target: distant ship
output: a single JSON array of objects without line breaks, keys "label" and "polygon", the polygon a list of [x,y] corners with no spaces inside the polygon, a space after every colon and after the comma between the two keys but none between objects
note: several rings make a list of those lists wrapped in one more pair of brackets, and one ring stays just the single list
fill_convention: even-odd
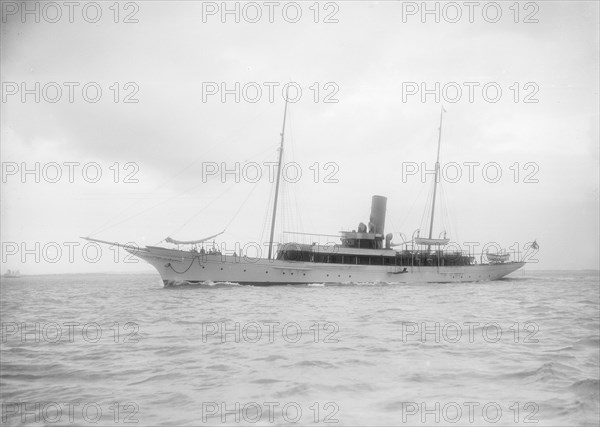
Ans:
[{"label": "distant ship", "polygon": [[19,270],[10,270],[10,269],[3,275],[1,276],[4,278],[19,278],[21,277],[20,272]]},{"label": "distant ship", "polygon": [[448,244],[449,238],[432,238],[437,184],[440,167],[439,159],[442,127],[443,109],[441,113],[430,222],[428,237],[419,237],[419,233],[399,251],[394,248],[398,246],[392,243],[392,234],[384,234],[387,198],[379,195],[372,196],[370,220],[367,225],[361,222],[356,230],[340,232],[340,243],[332,246],[314,244],[286,243],[278,246],[277,253],[273,256],[273,238],[275,229],[287,109],[286,99],[281,137],[268,254],[267,258],[252,258],[239,254],[223,254],[217,250],[205,250],[204,244],[222,233],[198,240],[182,241],[168,237],[165,241],[177,245],[187,245],[191,249],[183,250],[154,246],[139,248],[87,237],[85,240],[123,247],[127,251],[151,264],[159,273],[165,287],[180,284],[230,282],[248,285],[296,285],[316,283],[340,283],[345,284],[371,282],[400,283],[441,283],[486,281],[499,279],[524,266],[524,261],[510,261],[508,253],[486,254],[487,262],[477,263],[474,256],[460,252],[444,251],[443,247]]}]

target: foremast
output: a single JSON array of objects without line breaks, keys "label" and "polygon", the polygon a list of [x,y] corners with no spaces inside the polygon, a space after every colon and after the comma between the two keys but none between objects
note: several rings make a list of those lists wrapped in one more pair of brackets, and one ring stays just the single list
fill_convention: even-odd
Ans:
[{"label": "foremast", "polygon": [[[441,138],[442,132],[443,114],[445,110],[442,105],[440,116],[440,121],[438,139],[437,156],[435,166],[435,172],[433,190],[432,204],[431,213],[429,233],[428,238],[432,239],[433,228],[435,209],[436,195],[437,185],[439,177],[440,164],[439,162],[440,156]],[[429,253],[430,249],[430,245],[428,245],[427,250]]]},{"label": "foremast", "polygon": [[271,259],[276,219],[278,197],[280,182],[282,160],[283,154],[285,129],[287,113],[288,101],[288,88],[286,91],[285,103],[283,121],[280,144],[276,182],[272,217],[270,234],[268,254],[268,259]]}]

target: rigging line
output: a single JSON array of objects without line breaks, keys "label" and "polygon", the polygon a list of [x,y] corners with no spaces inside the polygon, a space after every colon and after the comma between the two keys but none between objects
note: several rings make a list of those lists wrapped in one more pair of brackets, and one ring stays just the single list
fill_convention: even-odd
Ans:
[{"label": "rigging line", "polygon": [[290,189],[288,196],[288,202],[290,203],[290,207],[292,214],[293,224],[292,224],[295,230],[304,231],[304,226],[302,216],[302,212],[299,206],[298,199],[298,188],[299,187],[295,186]]},{"label": "rigging line", "polygon": [[438,184],[439,191],[440,195],[438,203],[438,205],[440,212],[440,216],[438,220],[438,225],[441,225],[442,229],[446,229],[446,224],[444,215],[445,211],[445,207],[443,202],[442,200],[441,191],[442,193],[441,184],[441,180]]},{"label": "rigging line", "polygon": [[[292,196],[294,192],[294,187],[301,178],[302,176],[302,169],[301,166],[299,171],[300,175],[300,179],[296,182],[284,182],[285,192],[284,205],[287,210],[287,222],[289,227],[296,228],[296,218],[295,218],[292,206]],[[294,123],[295,119],[294,114],[294,109],[291,109],[288,120],[289,121],[288,130],[288,144],[289,150],[284,155],[287,161],[293,162],[296,159],[294,131]],[[281,229],[281,240],[284,240],[283,231],[287,228],[284,222]]]},{"label": "rigging line", "polygon": [[459,231],[450,212],[446,194],[444,191],[444,197],[445,203],[448,207],[448,218],[452,229],[452,233],[455,237],[455,241],[457,242],[461,241],[459,239]]},{"label": "rigging line", "polygon": [[288,193],[288,200],[290,212],[290,226],[294,228],[292,229],[298,230],[298,213],[296,207],[294,203],[293,194],[294,196],[294,190],[292,187]]},{"label": "rigging line", "polygon": [[440,217],[438,221],[439,222],[441,222],[442,231],[444,231],[448,232],[447,211],[447,207],[444,202],[443,195],[444,194],[442,194],[444,190],[442,184],[442,179],[438,184],[439,191],[440,195],[439,203],[440,213]]},{"label": "rigging line", "polygon": [[139,216],[159,206],[178,198],[183,194],[189,193],[191,191],[204,184],[202,183],[191,188],[185,191],[181,194],[177,194],[170,197],[136,213],[119,221],[101,229],[93,233],[97,234],[103,231],[105,231]]},{"label": "rigging line", "polygon": [[[94,234],[101,232],[114,227],[128,221],[141,215],[159,206],[172,201],[175,199],[180,198],[183,194],[187,194],[201,186],[207,184],[204,182],[199,183],[201,184],[196,184],[186,190],[182,193],[176,194],[172,196],[134,214],[108,226],[100,230],[95,232]],[[218,196],[217,199],[221,197],[225,193],[227,192],[232,188],[230,187]],[[210,202],[211,205],[214,201],[214,200]],[[209,179],[213,179],[212,175]]]},{"label": "rigging line", "polygon": [[427,204],[427,208],[425,218],[425,223],[424,223],[422,228],[427,231],[428,227],[428,226],[427,222],[430,220],[431,216],[431,203],[433,195],[433,190],[430,190],[428,194]]},{"label": "rigging line", "polygon": [[[272,212],[271,207],[273,203],[275,195],[275,187],[272,182],[269,182],[269,195],[267,203],[265,206],[265,210],[263,216],[264,219],[262,228],[261,233],[259,237],[261,242],[268,242],[267,235],[265,235],[267,228],[268,224],[272,218]],[[279,151],[279,146],[275,152],[278,153]],[[271,174],[269,172],[269,178],[271,178]]]},{"label": "rigging line", "polygon": [[[89,235],[92,236],[122,223],[154,208],[177,198],[182,194],[186,194],[202,185],[210,182],[218,177],[218,174],[212,174],[201,184],[190,188],[182,193],[176,194],[168,198],[167,199],[137,213],[132,216],[128,217],[121,221],[111,224],[117,218],[126,212],[130,210],[130,206],[125,208],[112,218],[105,222]],[[268,151],[272,150],[274,146],[271,146],[252,157],[248,160],[253,160]],[[178,174],[159,186],[147,194],[151,194],[167,182],[172,181]],[[136,204],[133,201],[130,205]]]},{"label": "rigging line", "polygon": [[[291,188],[288,192],[288,200],[289,206],[288,204],[289,216],[289,226],[296,230],[298,229],[297,213],[295,208],[293,204],[292,194],[293,192]],[[282,235],[283,233],[283,228],[282,230]]]},{"label": "rigging line", "polygon": [[200,186],[210,182],[211,180],[216,179],[216,175],[210,175],[205,182],[191,187],[181,193],[178,193],[171,196],[134,214],[119,221],[114,222],[116,218],[117,218],[127,211],[129,210],[129,208],[125,208],[118,214],[112,218],[105,222],[92,233],[90,235],[94,235],[107,230],[123,223],[138,216],[163,204],[171,201],[180,197],[181,195],[186,194],[194,190]]},{"label": "rigging line", "polygon": [[[192,221],[199,215],[207,209],[215,202],[225,195],[232,189],[234,185],[239,183],[235,180],[227,189],[205,206],[197,212],[176,230],[170,234],[171,236],[182,230],[182,229]],[[253,185],[252,190],[246,199],[242,204],[234,216],[229,222],[225,228],[226,230],[235,218],[250,196],[258,186],[259,180]],[[251,160],[259,156],[257,155],[253,157],[252,156]],[[265,150],[264,150],[259,154],[264,154]],[[263,158],[270,157],[271,156],[266,156]]]},{"label": "rigging line", "polygon": [[[403,235],[402,231],[401,231],[408,216],[407,214],[402,222],[401,221],[400,227],[396,227],[396,223],[397,222],[393,221],[393,216],[390,215],[391,232],[394,237],[396,235],[403,241],[407,240],[406,239]],[[408,214],[411,212],[416,204],[417,199],[415,198],[411,207]]]},{"label": "rigging line", "polygon": [[[224,144],[227,139],[232,139],[233,135],[247,125],[242,124],[237,128],[227,137],[221,139],[216,142],[210,147],[199,155],[191,162],[177,173],[162,182],[148,193],[151,194],[172,181],[196,163],[199,159],[203,157],[215,148],[216,146]],[[112,228],[113,227],[103,228],[108,224],[109,224],[125,212],[130,210],[136,203],[134,200],[129,205],[113,217],[105,222],[89,235],[90,236],[97,234],[101,231]],[[266,107],[251,119],[251,125],[256,123],[258,118],[266,112],[267,108]]]},{"label": "rigging line", "polygon": [[442,184],[441,188],[443,192],[442,199],[445,212],[445,216],[446,226],[447,230],[452,234],[454,231],[451,223],[450,206],[447,201],[447,195],[446,186]]},{"label": "rigging line", "polygon": [[279,240],[278,232],[280,225],[285,225],[286,216],[285,207],[285,187],[284,183],[285,181],[283,177],[283,171],[281,181],[279,192],[279,202],[277,208],[277,214],[276,218],[280,219],[275,223],[275,231],[273,235],[273,242],[275,242],[275,239]]},{"label": "rigging line", "polygon": [[422,197],[423,193],[425,190],[425,186],[420,186],[417,196],[413,199],[413,202],[407,213],[402,220],[400,224],[400,228],[402,228],[408,219],[408,218]]},{"label": "rigging line", "polygon": [[[289,185],[286,194],[286,201],[288,213],[288,227],[292,227],[293,229],[297,229],[296,214],[292,202],[292,195],[294,186]],[[286,229],[285,224],[281,230],[282,241],[284,237],[282,231]]]},{"label": "rigging line", "polygon": [[[304,223],[301,210],[298,205],[300,205],[298,201],[299,197],[297,196],[299,192],[294,188],[290,192],[291,195],[290,198],[293,198],[293,201],[296,214],[296,224],[303,232],[304,228]],[[290,120],[290,126],[289,124],[290,132],[290,145],[289,143],[292,159],[296,159],[295,146],[295,141],[294,120]],[[309,223],[312,223],[309,210],[307,214]],[[292,110],[291,116],[292,118],[294,113]]]},{"label": "rigging line", "polygon": [[285,227],[289,220],[287,207],[286,205],[287,189],[283,185],[281,190],[282,198],[279,209],[279,212],[281,212],[281,220],[276,224],[275,235],[278,243],[281,241],[281,230]]},{"label": "rigging line", "polygon": [[392,231],[390,231],[392,234],[393,236],[395,233],[399,233],[399,231],[394,231],[392,230],[399,230],[396,226],[395,222],[393,221],[393,217],[394,216],[390,215],[390,219],[389,222],[391,226],[390,228]]},{"label": "rigging line", "polygon": [[[210,182],[210,180],[216,179],[217,174],[213,175],[210,175],[206,181],[199,184],[196,184],[186,190],[183,191],[183,193],[176,194],[147,208],[121,220],[115,223],[108,225],[105,224],[104,226],[97,229],[90,236],[94,235],[107,230],[130,220],[157,207],[169,202],[175,199],[180,197],[181,195],[189,193],[194,190]],[[217,199],[221,197],[231,189],[230,187],[218,196]],[[264,150],[259,154],[263,154],[266,150]],[[209,203],[212,204],[214,200]],[[197,215],[194,215],[193,219]],[[181,228],[177,230],[178,232]],[[272,147],[269,148],[272,150]]]},{"label": "rigging line", "polygon": [[432,190],[430,189],[427,196],[425,203],[425,207],[422,214],[421,221],[419,225],[419,230],[423,229],[424,223],[428,217],[429,207],[429,201]]},{"label": "rigging line", "polygon": [[269,197],[268,202],[266,205],[265,211],[263,215],[264,220],[263,221],[263,225],[260,236],[259,235],[260,241],[260,242],[264,242],[265,235],[265,231],[267,226],[267,224],[270,218],[270,207],[273,197],[274,190],[274,186],[270,184],[269,189]]},{"label": "rigging line", "polygon": [[276,144],[272,144],[263,150],[243,160],[245,162],[252,161],[258,158],[266,153],[270,153],[267,155],[260,159],[260,160],[264,160],[270,157],[274,151],[276,153],[278,150],[278,145]]},{"label": "rigging line", "polygon": [[[287,190],[285,203],[287,204],[288,210],[290,228],[297,229],[300,221],[298,213],[296,195],[295,187],[293,185],[294,183],[286,183],[288,187]],[[287,152],[290,153],[289,160],[293,161],[296,159],[295,144],[294,115],[294,111],[291,110],[289,115],[288,138],[290,150]],[[300,174],[302,174],[302,170],[300,167]]]},{"label": "rigging line", "polygon": [[226,226],[225,229],[227,229],[235,219],[241,211],[244,206],[254,192],[258,186],[259,181],[257,181],[252,187],[251,191],[249,193],[237,211]]},{"label": "rigging line", "polygon": [[220,199],[231,190],[235,186],[236,182],[234,181],[227,189],[214,199],[210,201],[207,205],[204,206],[185,222],[179,227],[168,235],[172,236],[180,231],[199,215],[211,206]]},{"label": "rigging line", "polygon": [[[392,230],[398,230],[400,229],[396,227],[396,224],[394,220],[393,221],[394,215],[389,215],[389,222],[391,227],[389,228]],[[393,234],[398,232],[391,231],[392,235]],[[414,200],[413,202],[413,207],[414,205]]]},{"label": "rigging line", "polygon": [[147,208],[135,214],[125,218],[122,220],[105,227],[96,230],[94,233],[90,234],[90,236],[100,233],[130,220],[165,203],[171,201],[171,200],[176,197],[171,197]]},{"label": "rigging line", "polygon": [[[285,203],[287,204],[288,216],[288,226],[294,229],[298,229],[297,228],[296,214],[292,202],[292,194],[294,190],[294,184],[291,182],[286,191],[286,199]],[[281,230],[282,241],[284,237],[283,234],[283,230],[286,230],[284,225]]]},{"label": "rigging line", "polygon": [[292,110],[291,109],[288,115],[289,119],[288,128],[288,142],[289,140],[288,146],[290,147],[291,159],[292,161],[296,158],[294,146],[295,139],[294,138],[294,115]]},{"label": "rigging line", "polygon": [[279,240],[282,241],[283,239],[282,231],[289,227],[293,227],[293,219],[290,211],[289,198],[289,193],[290,189],[288,185],[284,185],[283,202],[284,215],[285,219],[281,222],[281,226],[279,232]]},{"label": "rigging line", "polygon": [[[175,231],[177,232],[181,230],[201,213],[204,211],[215,202],[230,191],[234,185],[239,183],[235,180],[230,187],[207,205],[197,212],[180,227]],[[258,186],[260,180],[258,180],[253,186],[249,194],[240,207],[234,216],[229,222],[225,228],[226,230],[233,221],[250,196],[255,190]],[[250,158],[244,161],[252,160],[256,159],[267,151],[272,151],[272,147],[269,148]],[[270,155],[263,157],[263,160],[271,156]]]},{"label": "rigging line", "polygon": [[305,231],[304,230],[304,227],[300,209],[299,206],[297,195],[297,192],[294,192],[293,195],[295,208],[298,213],[298,225],[301,232]]},{"label": "rigging line", "polygon": [[445,231],[448,231],[447,212],[447,207],[444,201],[444,195],[445,189],[443,185],[441,180],[438,186],[440,190],[440,203],[439,203],[441,214],[440,219],[442,223],[442,227],[443,227]]},{"label": "rigging line", "polygon": [[[178,193],[171,196],[134,214],[119,221],[120,220],[114,221],[124,213],[130,210],[130,207],[127,207],[122,210],[116,215],[106,221],[92,233],[88,235],[91,236],[95,235],[103,231],[105,231],[136,217],[163,204],[171,201],[197,188],[199,186],[195,186],[186,190],[182,193]],[[210,175],[204,184],[207,183],[217,175]],[[130,203],[135,205],[135,202]]]}]

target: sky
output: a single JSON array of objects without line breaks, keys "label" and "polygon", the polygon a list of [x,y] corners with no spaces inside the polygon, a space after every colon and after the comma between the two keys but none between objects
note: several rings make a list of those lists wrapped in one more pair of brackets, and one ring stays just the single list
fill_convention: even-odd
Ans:
[{"label": "sky", "polygon": [[[529,269],[599,269],[599,23],[598,2],[479,2],[472,10],[462,2],[423,2],[202,2],[190,1],[76,2],[71,9],[62,2],[3,2],[0,39],[2,200],[1,207],[2,270],[19,269],[22,274],[153,271],[152,267],[124,256],[120,250],[88,244],[81,236],[140,245],[166,245],[162,239],[195,240],[225,231],[215,242],[228,250],[261,246],[265,257],[274,191],[273,166],[277,159],[284,108],[285,85],[289,85],[284,150],[284,173],[276,225],[276,240],[328,243],[336,237],[290,234],[296,232],[334,235],[368,222],[372,194],[388,196],[386,229],[398,244],[419,230],[426,235],[436,154],[441,111],[444,107],[440,156],[441,171],[433,235],[445,234],[463,249],[479,252],[489,244],[527,257]],[[535,239],[541,248],[535,254],[526,247]]]}]

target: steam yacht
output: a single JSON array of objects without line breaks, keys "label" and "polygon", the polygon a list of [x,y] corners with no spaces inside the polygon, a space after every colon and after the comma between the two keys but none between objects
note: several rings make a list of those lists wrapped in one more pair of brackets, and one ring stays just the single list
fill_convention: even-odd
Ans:
[{"label": "steam yacht", "polygon": [[279,152],[279,158],[272,215],[268,256],[264,258],[254,258],[242,253],[224,254],[217,250],[206,250],[204,244],[218,235],[198,240],[184,241],[167,238],[165,242],[177,245],[177,249],[154,246],[137,247],[86,237],[90,241],[119,246],[152,265],[159,273],[165,286],[190,283],[231,282],[250,285],[295,285],[317,283],[342,283],[382,282],[391,283],[470,282],[500,279],[525,265],[523,260],[510,260],[508,254],[482,254],[478,263],[474,254],[444,250],[450,239],[432,237],[438,176],[440,168],[439,160],[443,113],[441,112],[429,232],[428,237],[414,237],[409,244],[401,245],[400,250],[392,241],[392,233],[385,234],[385,225],[387,198],[379,195],[373,195],[368,224],[360,223],[356,230],[340,232],[340,242],[334,245],[306,244],[290,242],[279,245],[274,252],[273,245],[281,172],[287,105],[286,100]]}]

